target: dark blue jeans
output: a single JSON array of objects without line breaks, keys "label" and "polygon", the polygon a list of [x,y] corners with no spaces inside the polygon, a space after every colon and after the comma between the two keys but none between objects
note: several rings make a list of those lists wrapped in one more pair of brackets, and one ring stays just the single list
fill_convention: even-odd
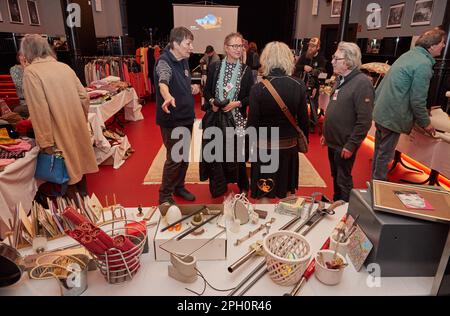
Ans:
[{"label": "dark blue jeans", "polygon": [[350,159],[345,159],[341,158],[341,154],[342,150],[336,150],[328,147],[328,154],[332,176],[333,177],[334,193],[333,200],[335,201],[342,200],[347,202],[349,201],[350,193],[353,188],[352,170],[355,160],[357,151],[355,151]]},{"label": "dark blue jeans", "polygon": [[380,180],[384,181],[388,180],[388,164],[393,160],[395,153],[395,149],[399,140],[400,134],[392,131],[376,123],[375,147],[374,152],[372,167],[372,178],[376,180]]}]

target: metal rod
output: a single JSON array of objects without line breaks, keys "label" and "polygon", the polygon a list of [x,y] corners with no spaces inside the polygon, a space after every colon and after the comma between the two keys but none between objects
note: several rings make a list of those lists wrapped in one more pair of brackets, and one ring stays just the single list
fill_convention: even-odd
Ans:
[{"label": "metal rod", "polygon": [[206,205],[204,205],[198,210],[192,213],[177,221],[173,223],[162,229],[161,228],[161,232],[163,232],[174,226],[199,213],[205,209],[207,209]]},{"label": "metal rod", "polygon": [[[252,258],[256,253],[257,249],[253,249],[239,259],[234,263],[228,267],[228,270],[231,274],[235,271],[246,262]],[[282,227],[278,230],[284,230],[288,229],[301,219],[301,217],[297,216],[287,223]]]},{"label": "metal rod", "polygon": [[206,220],[201,224],[197,226],[193,227],[175,239],[178,241],[182,239],[190,234],[199,228],[210,222],[214,219],[221,215],[221,213],[219,213],[215,215]]},{"label": "metal rod", "polygon": [[228,267],[228,271],[231,273],[232,273],[241,266],[255,255],[256,255],[257,249],[254,249],[250,251],[249,252],[239,259],[234,263]]},{"label": "metal rod", "polygon": [[264,267],[263,271],[260,272],[253,281],[248,284],[238,295],[238,296],[242,296],[245,294],[267,273],[267,269],[265,267],[265,261],[264,263]]},{"label": "metal rod", "polygon": [[251,279],[258,271],[265,267],[266,263],[266,262],[265,258],[255,269],[234,288],[228,295],[228,296],[232,296],[237,293],[238,290],[247,283],[247,281]]}]

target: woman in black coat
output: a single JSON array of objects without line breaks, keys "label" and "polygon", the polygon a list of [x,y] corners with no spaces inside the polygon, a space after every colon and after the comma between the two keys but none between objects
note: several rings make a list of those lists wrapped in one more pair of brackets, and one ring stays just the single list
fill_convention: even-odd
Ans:
[{"label": "woman in black coat", "polygon": [[[222,144],[223,150],[223,159],[207,159],[203,158],[200,164],[200,180],[205,181],[209,179],[211,196],[217,197],[227,193],[227,183],[237,183],[241,193],[249,191],[249,183],[246,171],[245,156],[240,158],[236,151],[239,146],[234,145],[234,158],[231,162],[226,160],[226,144],[231,141],[226,136],[226,127],[235,128],[237,136],[232,135],[235,143],[243,142],[247,116],[248,98],[253,82],[251,70],[247,65],[239,63],[243,52],[242,35],[238,33],[232,33],[227,36],[224,42],[226,57],[221,61],[210,65],[206,84],[203,93],[206,102],[201,108],[206,112],[202,121],[203,132],[210,127],[217,127],[223,132]],[[202,143],[203,150],[212,141],[204,137]]]},{"label": "woman in black coat", "polygon": [[[251,182],[251,197],[256,199],[279,198],[285,198],[289,193],[293,195],[298,188],[299,172],[299,156],[296,146],[297,132],[285,115],[271,94],[263,83],[258,83],[251,88],[250,99],[250,107],[247,127],[259,129],[265,128],[268,136],[258,133],[258,150],[269,150],[272,159],[278,158],[278,165],[274,172],[264,172],[262,166],[269,166],[271,162],[263,163],[258,155],[256,163],[252,159]],[[279,42],[272,42],[267,44],[261,55],[261,62],[264,78],[270,82],[286,105],[304,134],[308,138],[308,116],[306,98],[306,88],[302,80],[291,76],[294,66],[294,56],[286,44]],[[271,128],[278,128],[279,134],[279,144],[267,144],[267,140],[271,141]],[[265,203],[269,201],[259,201]]]}]

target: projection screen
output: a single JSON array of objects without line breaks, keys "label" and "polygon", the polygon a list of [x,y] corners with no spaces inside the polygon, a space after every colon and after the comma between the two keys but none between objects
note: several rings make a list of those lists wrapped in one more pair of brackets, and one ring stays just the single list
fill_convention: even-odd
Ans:
[{"label": "projection screen", "polygon": [[194,52],[203,54],[207,45],[212,45],[215,49],[217,53],[223,53],[223,42],[226,35],[237,31],[238,6],[224,6],[198,5],[192,4],[188,5],[178,4],[173,4],[174,22],[174,27],[183,26],[191,30],[194,36]]}]

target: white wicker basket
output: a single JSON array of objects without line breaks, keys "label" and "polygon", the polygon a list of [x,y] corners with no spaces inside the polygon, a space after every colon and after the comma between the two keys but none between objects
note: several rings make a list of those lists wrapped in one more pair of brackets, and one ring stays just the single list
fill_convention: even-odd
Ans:
[{"label": "white wicker basket", "polygon": [[266,256],[267,269],[271,278],[276,284],[284,286],[290,286],[299,282],[311,259],[311,248],[307,240],[302,236],[300,234],[288,231],[278,231],[266,236],[263,242],[263,245]]}]

